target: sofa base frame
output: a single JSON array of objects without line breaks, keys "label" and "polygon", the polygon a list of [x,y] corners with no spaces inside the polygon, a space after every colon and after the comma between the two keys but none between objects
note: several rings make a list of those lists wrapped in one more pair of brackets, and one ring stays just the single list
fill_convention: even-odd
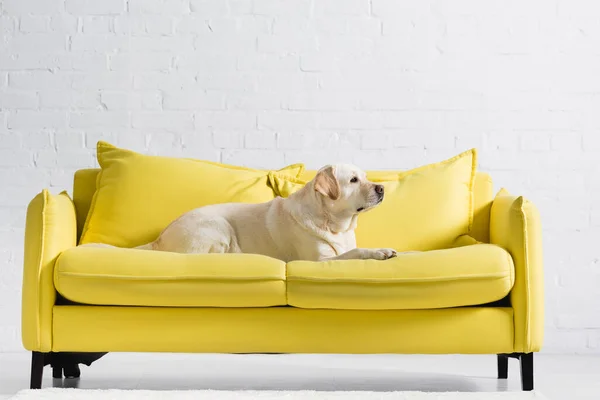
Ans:
[{"label": "sofa base frame", "polygon": [[[51,365],[53,373],[53,378],[57,379],[68,378],[80,378],[80,373],[79,363],[89,366],[95,361],[102,357],[108,353],[98,353],[52,352],[48,353],[32,352],[30,389],[40,389],[42,384],[43,370],[44,366]],[[534,386],[533,373],[533,353],[509,353],[509,354],[497,354],[498,375],[498,379],[508,379],[508,359],[513,358],[518,359],[520,364],[522,391],[532,391]]]},{"label": "sofa base frame", "polygon": [[80,378],[80,372],[79,363],[89,366],[107,353],[93,353],[71,352],[55,352],[43,353],[33,351],[32,355],[30,385],[30,389],[40,389],[41,387],[44,366],[49,365],[52,367],[52,375],[54,379],[71,378]]},{"label": "sofa base frame", "polygon": [[520,365],[521,383],[523,391],[531,391],[534,387],[533,364],[533,353],[512,353],[508,354],[498,354],[497,358],[498,368],[498,379],[508,379],[508,358],[514,358],[520,361]]}]

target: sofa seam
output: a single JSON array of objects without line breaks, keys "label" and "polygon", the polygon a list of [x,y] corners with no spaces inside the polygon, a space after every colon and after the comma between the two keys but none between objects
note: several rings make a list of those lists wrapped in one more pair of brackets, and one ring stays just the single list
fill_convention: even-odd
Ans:
[{"label": "sofa seam", "polygon": [[227,277],[223,276],[213,277],[199,277],[181,276],[165,277],[161,276],[157,277],[148,277],[126,276],[113,275],[93,274],[83,274],[63,271],[56,274],[60,275],[85,279],[104,279],[117,280],[121,279],[131,281],[159,281],[163,280],[172,281],[199,280],[216,281],[220,280],[225,281],[229,280],[234,281],[285,281],[285,278],[279,277]]},{"label": "sofa seam", "polygon": [[445,282],[449,282],[465,280],[493,280],[510,278],[510,272],[508,275],[504,274],[482,275],[475,275],[456,277],[443,278],[419,279],[371,279],[367,278],[363,279],[346,279],[330,278],[330,279],[293,276],[288,276],[287,281],[300,281],[323,282],[357,283],[385,283],[395,284],[402,283],[424,283]]}]

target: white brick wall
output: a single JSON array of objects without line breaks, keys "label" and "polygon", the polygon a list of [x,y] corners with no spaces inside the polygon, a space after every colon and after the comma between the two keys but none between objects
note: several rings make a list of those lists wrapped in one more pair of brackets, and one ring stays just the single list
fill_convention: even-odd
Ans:
[{"label": "white brick wall", "polygon": [[94,145],[100,139],[148,153],[204,158],[259,167],[278,167],[301,160],[313,168],[334,161],[353,162],[364,168],[408,168],[448,157],[473,146],[480,148],[480,167],[492,173],[497,185],[531,198],[540,207],[543,219],[546,268],[546,351],[600,352],[600,249],[600,19],[600,5],[595,0],[538,0],[524,1],[458,0],[181,0],[0,0],[0,267],[0,351],[20,350],[19,319],[24,218],[27,201],[43,188],[69,189],[75,169],[94,166]]}]

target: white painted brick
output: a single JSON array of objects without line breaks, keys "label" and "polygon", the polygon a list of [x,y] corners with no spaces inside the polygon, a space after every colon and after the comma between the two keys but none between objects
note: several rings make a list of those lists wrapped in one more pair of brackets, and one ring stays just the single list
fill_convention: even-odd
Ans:
[{"label": "white painted brick", "polygon": [[254,0],[228,0],[229,8],[229,12],[233,15],[245,15],[253,13],[253,8]]},{"label": "white painted brick", "polygon": [[151,35],[172,35],[174,30],[175,18],[171,18],[162,16],[148,16],[144,18],[145,28],[145,32]]},{"label": "white painted brick", "polygon": [[68,150],[66,149],[75,150],[79,150],[83,149],[84,145],[84,136],[82,132],[76,131],[62,131],[54,133],[54,139],[56,146],[57,150]]},{"label": "white painted brick", "polygon": [[146,110],[162,110],[163,99],[162,92],[149,90],[150,91],[144,91],[140,93],[141,97],[142,104],[142,108]]},{"label": "white painted brick", "polygon": [[299,57],[294,55],[282,55],[260,54],[255,54],[253,55],[245,56],[238,58],[237,66],[239,70],[244,71],[299,71]]},{"label": "white painted brick", "polygon": [[73,184],[73,177],[78,168],[72,167],[64,168],[52,170],[50,174],[50,182],[49,186],[52,188],[60,188],[71,187]]},{"label": "white painted brick", "polygon": [[90,54],[86,53],[77,55],[73,54],[44,54],[24,53],[6,57],[0,56],[0,61],[7,70],[21,71],[32,70],[46,70],[51,73],[58,71],[78,70],[95,71],[107,70],[107,65],[106,56],[99,54]]},{"label": "white painted brick", "polygon": [[253,36],[241,35],[235,33],[225,34],[199,33],[194,41],[194,47],[197,51],[201,51],[208,55],[227,55],[236,54],[240,55],[245,54],[252,54],[256,51],[257,45],[257,38]]},{"label": "white painted brick", "polygon": [[29,33],[25,34],[19,34],[8,39],[9,51],[16,53],[28,53],[33,52],[38,54],[42,48],[45,52],[51,52],[58,53],[66,51],[67,38],[64,34],[46,33]]},{"label": "white painted brick", "polygon": [[133,128],[142,129],[148,128],[151,129],[164,129],[170,132],[175,132],[182,129],[192,129],[194,125],[193,113],[189,112],[170,111],[168,112],[155,113],[143,112],[132,112],[132,124]]},{"label": "white painted brick", "polygon": [[212,31],[209,28],[208,21],[205,17],[201,15],[191,14],[179,18],[175,24],[175,31],[178,33],[189,34],[208,33]]},{"label": "white painted brick", "polygon": [[309,17],[311,13],[311,2],[308,0],[263,0],[256,2],[255,0],[253,10],[254,14],[272,16],[277,17],[284,16],[298,18]]},{"label": "white painted brick", "polygon": [[192,36],[183,36],[181,35],[177,37],[157,36],[134,36],[129,39],[131,50],[137,52],[162,52],[185,53],[193,51],[194,47]]},{"label": "white painted brick", "polygon": [[[18,132],[11,130],[4,130],[3,126],[0,130],[0,149],[15,149],[21,147],[21,138]],[[1,113],[0,117],[2,117]]]},{"label": "white painted brick", "polygon": [[[201,52],[196,52],[185,55],[177,56],[174,62],[176,69],[183,71],[188,71],[194,73],[198,71],[203,71],[203,73],[215,73],[232,72],[237,70],[237,57],[234,55],[215,55],[207,56]],[[234,79],[235,75],[230,77]]]},{"label": "white painted brick", "polygon": [[114,30],[116,34],[121,35],[143,35],[147,33],[146,28],[146,18],[142,16],[136,15],[125,14],[114,17]]},{"label": "white painted brick", "polygon": [[100,101],[103,106],[108,110],[140,110],[142,107],[142,99],[140,93],[127,92],[102,91],[100,95]]},{"label": "white painted brick", "polygon": [[319,122],[319,127],[327,129],[342,129],[361,130],[365,129],[370,130],[383,128],[383,120],[382,115],[378,113],[374,113],[354,111],[347,111],[343,112],[325,112],[320,115]]},{"label": "white painted brick", "polygon": [[147,154],[151,154],[162,155],[172,157],[182,157],[182,152],[181,133],[167,132],[157,132],[149,137]]},{"label": "white painted brick", "polygon": [[226,108],[236,110],[276,110],[282,108],[282,101],[278,96],[268,93],[246,92],[238,94],[228,94],[226,101]]},{"label": "white painted brick", "polygon": [[37,132],[22,132],[22,143],[24,148],[29,149],[47,149],[51,148],[52,144],[51,136],[50,132],[46,131]]},{"label": "white painted brick", "polygon": [[390,132],[376,132],[363,132],[363,135],[361,137],[361,149],[389,149],[393,147],[394,138]]},{"label": "white painted brick", "polygon": [[122,13],[126,11],[126,4],[125,0],[104,0],[100,1],[92,0],[65,0],[65,8],[68,13],[79,15],[113,15]]},{"label": "white painted brick", "polygon": [[113,17],[105,16],[86,16],[82,18],[82,23],[83,33],[86,34],[97,35],[108,34],[114,31],[113,25],[114,21]]},{"label": "white painted brick", "polygon": [[201,15],[206,18],[210,18],[210,17],[227,15],[229,10],[227,2],[223,1],[199,0],[190,0],[189,4],[191,12]]},{"label": "white painted brick", "polygon": [[413,129],[405,130],[398,129],[390,131],[393,139],[393,146],[398,148],[407,147],[411,148],[422,147],[427,151],[444,149],[448,149],[452,152],[455,152],[456,137],[453,133],[448,132],[443,135],[439,135],[438,131],[432,130],[415,130]]},{"label": "white painted brick", "polygon": [[357,95],[340,92],[325,92],[321,91],[317,92],[308,92],[307,92],[291,96],[287,102],[287,107],[291,110],[319,110],[323,111],[336,110],[349,110],[356,109],[359,101]]},{"label": "white painted brick", "polygon": [[134,78],[133,85],[135,89],[147,89],[170,90],[182,89],[187,88],[196,84],[194,74],[185,73],[163,72],[147,72],[143,73],[138,73],[134,74]]},{"label": "white painted brick", "polygon": [[169,91],[164,93],[164,100],[163,105],[165,110],[198,110],[202,109],[207,110],[217,110],[225,108],[225,104],[224,95],[220,93],[208,92],[203,91],[199,88],[194,89],[177,91]]},{"label": "white painted brick", "polygon": [[133,80],[131,74],[126,72],[101,72],[93,75],[82,73],[73,74],[72,79],[72,87],[77,90],[94,90],[103,89],[124,90],[130,88],[132,85]]},{"label": "white painted brick", "polygon": [[420,103],[418,94],[414,92],[392,90],[390,91],[378,91],[366,92],[359,96],[359,109],[364,110],[410,110],[419,107],[419,103]]},{"label": "white painted brick", "polygon": [[20,18],[19,26],[19,30],[24,33],[39,33],[48,32],[50,29],[50,17],[46,16],[25,15]]},{"label": "white painted brick", "polygon": [[0,167],[21,167],[30,166],[32,163],[32,156],[31,152],[24,150],[12,150],[0,149]]},{"label": "white painted brick", "polygon": [[284,158],[284,154],[276,150],[255,150],[251,149],[249,150],[227,150],[223,151],[222,160],[223,163],[238,165],[254,168],[273,169],[278,169],[283,167],[285,162]]},{"label": "white painted brick", "polygon": [[17,23],[17,19],[14,17],[4,16],[0,16],[0,32],[4,35],[8,34],[12,34],[16,29]]},{"label": "white painted brick", "polygon": [[[25,208],[21,206],[13,208],[11,207],[7,207],[0,210],[0,220],[6,221],[6,225],[9,229],[20,228],[22,227],[25,220]],[[40,187],[47,187],[47,180],[39,181],[34,179],[32,180],[14,179],[19,176],[13,172],[15,171],[4,170],[10,172],[6,174],[6,177],[1,181],[5,182],[9,182],[9,180],[12,180],[11,184],[17,184],[25,182],[29,182],[39,184]],[[35,171],[39,173],[43,171],[37,170]]]},{"label": "white painted brick", "polygon": [[583,149],[586,151],[600,151],[600,131],[588,131],[583,137]]},{"label": "white painted brick", "polygon": [[261,79],[254,74],[249,74],[241,73],[233,75],[231,74],[225,74],[215,73],[213,74],[199,74],[196,76],[196,80],[199,86],[206,89],[225,90],[229,90],[237,92],[255,91],[260,84],[257,80]]},{"label": "white painted brick", "polygon": [[217,148],[226,149],[240,149],[244,147],[244,131],[232,131],[214,130],[212,133],[212,142]]},{"label": "white painted brick", "polygon": [[315,51],[318,49],[316,38],[303,35],[275,36],[270,35],[263,35],[258,36],[257,45],[257,51],[265,53],[292,54],[299,54],[299,53]]},{"label": "white painted brick", "polygon": [[187,0],[129,0],[129,12],[136,14],[141,14],[145,15],[150,14],[157,14],[163,16],[177,16],[189,13],[190,11],[190,2]]},{"label": "white painted brick", "polygon": [[508,131],[498,131],[494,132],[487,132],[484,141],[484,145],[486,149],[495,150],[517,150],[519,147],[519,136],[516,132]]},{"label": "white painted brick", "polygon": [[94,91],[83,91],[85,92],[68,90],[59,91],[50,90],[39,92],[40,100],[40,106],[45,109],[94,109],[101,105],[99,101],[100,96],[98,92]]},{"label": "white painted brick", "polygon": [[72,34],[78,32],[78,17],[65,14],[60,14],[62,15],[52,16],[50,20],[50,31],[58,33],[65,33]]},{"label": "white painted brick", "polygon": [[109,61],[110,69],[116,71],[165,71],[169,70],[173,62],[173,55],[166,53],[127,53],[125,54],[115,54],[110,56]]},{"label": "white painted brick", "polygon": [[343,57],[337,55],[333,55],[326,53],[318,52],[320,53],[305,54],[300,57],[300,70],[310,72],[325,71],[333,71],[338,70],[343,62]]},{"label": "white painted brick", "polygon": [[11,186],[3,188],[0,192],[0,203],[10,207],[14,207],[21,206],[28,203],[37,193],[37,189],[30,187],[9,187]]},{"label": "white painted brick", "polygon": [[550,138],[551,146],[550,146],[553,150],[574,151],[578,151],[582,150],[582,146],[583,142],[581,133],[577,132],[565,132],[563,133],[552,133]]},{"label": "white painted brick", "polygon": [[101,94],[101,102],[107,110],[129,110],[152,109],[157,110],[161,108],[162,104],[160,93],[155,91],[118,92],[110,91],[103,91]]},{"label": "white painted brick", "polygon": [[[593,227],[600,227],[600,210],[594,210],[591,212],[590,219],[590,225]],[[600,279],[596,279],[599,281],[600,283]]]},{"label": "white painted brick", "polygon": [[[96,149],[97,143],[99,141],[106,141],[110,143],[116,144],[118,142],[117,138],[117,134],[112,132],[107,132],[105,129],[99,131],[93,130],[88,130],[85,132],[84,143],[86,148],[91,149]],[[142,140],[142,145],[137,148],[145,149],[145,136]],[[134,146],[130,146],[129,148],[136,147]],[[110,129],[112,131],[115,129]]]},{"label": "white painted brick", "polygon": [[256,128],[257,122],[257,118],[256,113],[244,111],[217,111],[213,112],[195,112],[195,125],[196,129],[205,130],[209,128],[238,129],[251,129]]},{"label": "white painted brick", "polygon": [[319,77],[314,74],[309,74],[297,72],[281,73],[274,72],[266,74],[261,74],[257,76],[247,75],[247,80],[254,83],[258,91],[262,92],[291,93],[295,93],[299,91],[310,91],[319,89]]},{"label": "white painted brick", "polygon": [[529,151],[527,150],[536,151],[546,151],[550,150],[550,135],[546,132],[521,132],[520,137],[521,139],[520,144],[522,150]]},{"label": "white painted brick", "polygon": [[128,51],[130,47],[130,41],[124,36],[102,35],[76,35],[71,38],[71,51],[76,52],[86,52],[109,53]]},{"label": "white painted brick", "polygon": [[314,15],[319,16],[328,16],[351,15],[369,15],[370,9],[370,0],[320,0],[314,4]]},{"label": "white painted brick", "polygon": [[244,145],[245,148],[254,149],[272,149],[276,147],[276,133],[269,131],[250,131],[245,134]]},{"label": "white painted brick", "polygon": [[30,15],[28,14],[38,15],[57,14],[62,11],[62,0],[46,0],[42,1],[36,0],[3,0],[2,4],[3,12],[9,15]]},{"label": "white painted brick", "polygon": [[16,91],[12,90],[6,91],[0,90],[0,108],[9,110],[12,109],[33,109],[37,108],[38,104],[38,98],[36,93],[31,91]]},{"label": "white painted brick", "polygon": [[258,114],[258,126],[260,129],[265,128],[278,130],[279,129],[293,129],[316,128],[318,124],[318,114],[309,112],[287,111],[263,111]]},{"label": "white painted brick", "polygon": [[[212,18],[207,21],[207,26],[212,33],[219,34],[236,33],[242,35],[247,35],[270,34],[273,23],[273,19],[269,17],[257,16],[248,16],[246,17],[224,18]],[[206,31],[201,32],[206,34]]]},{"label": "white painted brick", "polygon": [[72,128],[82,129],[89,128],[97,128],[99,127],[110,128],[129,127],[129,112],[115,111],[85,111],[81,112],[69,112],[69,126]]},{"label": "white painted brick", "polygon": [[95,157],[93,152],[88,150],[82,150],[78,151],[58,151],[56,154],[56,163],[58,167],[65,168],[90,168],[95,166],[96,162]]},{"label": "white painted brick", "polygon": [[63,112],[40,111],[32,111],[20,110],[10,114],[9,116],[7,125],[9,129],[21,129],[44,128],[62,128],[66,126],[66,116]]}]

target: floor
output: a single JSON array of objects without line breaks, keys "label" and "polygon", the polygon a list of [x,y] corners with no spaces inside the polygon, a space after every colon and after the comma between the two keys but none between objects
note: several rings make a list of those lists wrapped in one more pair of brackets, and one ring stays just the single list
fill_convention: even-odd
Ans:
[{"label": "floor", "polygon": [[[62,387],[166,390],[170,389],[271,390],[290,390],[311,389],[316,390],[433,391],[520,391],[519,369],[517,360],[509,359],[509,380],[496,380],[496,356],[469,355],[422,356],[408,355],[255,355],[110,353],[89,367],[82,366],[82,377],[78,379],[53,380],[48,365],[44,370],[43,387]],[[535,360],[535,387],[550,400],[596,400],[600,398],[600,356],[573,356],[537,354]],[[0,354],[0,399],[7,399],[13,394],[29,385],[30,353],[25,353]]]}]

